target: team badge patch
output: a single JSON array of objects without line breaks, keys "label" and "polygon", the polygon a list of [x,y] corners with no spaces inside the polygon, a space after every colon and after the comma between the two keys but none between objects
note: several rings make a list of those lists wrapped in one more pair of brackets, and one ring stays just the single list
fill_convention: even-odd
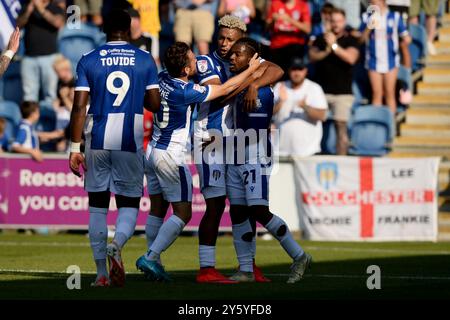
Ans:
[{"label": "team badge patch", "polygon": [[197,61],[197,66],[198,72],[202,73],[206,72],[208,68],[207,61],[203,60],[199,60],[201,61]]}]

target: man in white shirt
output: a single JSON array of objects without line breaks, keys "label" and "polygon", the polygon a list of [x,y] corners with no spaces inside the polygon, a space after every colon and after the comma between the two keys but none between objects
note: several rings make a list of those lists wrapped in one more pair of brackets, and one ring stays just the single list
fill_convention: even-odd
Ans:
[{"label": "man in white shirt", "polygon": [[306,79],[307,69],[301,58],[294,58],[289,69],[289,80],[277,84],[274,89],[275,104],[274,108],[272,121],[276,128],[280,130],[279,149],[280,156],[311,156],[321,151],[320,146],[322,135],[322,122],[326,120],[328,107],[325,95],[321,87],[316,83]]}]

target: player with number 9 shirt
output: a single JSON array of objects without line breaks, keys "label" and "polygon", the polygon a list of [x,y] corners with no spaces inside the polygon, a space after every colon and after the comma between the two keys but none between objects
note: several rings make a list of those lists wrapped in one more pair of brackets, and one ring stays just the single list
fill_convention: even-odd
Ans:
[{"label": "player with number 9 shirt", "polygon": [[[108,43],[83,55],[77,66],[77,79],[73,109],[71,115],[71,134],[70,167],[74,174],[81,176],[80,165],[85,168],[85,188],[89,196],[89,238],[97,269],[97,277],[92,286],[103,287],[111,285],[124,286],[125,273],[121,257],[121,251],[126,242],[134,233],[141,197],[143,193],[144,161],[143,144],[143,108],[155,112],[159,110],[160,98],[156,64],[149,52],[136,48],[128,43],[131,19],[125,11],[113,9],[104,25]],[[112,243],[107,245],[107,215],[111,192],[114,193],[118,210],[115,235]],[[80,149],[83,126],[85,137],[85,156]],[[86,116],[87,99],[90,98],[90,105]],[[106,269],[106,257],[109,263],[109,275]]]}]

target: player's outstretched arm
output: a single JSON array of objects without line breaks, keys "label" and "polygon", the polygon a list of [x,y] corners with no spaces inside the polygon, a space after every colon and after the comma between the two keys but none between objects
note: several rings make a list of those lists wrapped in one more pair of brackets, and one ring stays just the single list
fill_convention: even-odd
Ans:
[{"label": "player's outstretched arm", "polygon": [[159,111],[161,102],[160,97],[159,89],[151,89],[146,91],[144,99],[144,108],[147,110],[155,113]]},{"label": "player's outstretched arm", "polygon": [[244,71],[238,75],[231,78],[223,84],[219,86],[216,85],[210,86],[210,93],[207,101],[213,100],[221,96],[227,95],[239,87],[240,84],[246,80],[246,78],[250,77],[252,73],[258,69],[259,65],[258,55],[256,53],[252,58],[249,63],[249,67]]},{"label": "player's outstretched arm", "polygon": [[86,171],[86,168],[84,158],[80,151],[80,147],[83,129],[86,117],[86,108],[88,100],[89,95],[89,91],[75,91],[74,103],[72,108],[70,120],[70,131],[71,141],[70,154],[70,158],[69,162],[71,171],[76,175],[80,177],[81,176],[80,169],[80,165],[82,165]]}]

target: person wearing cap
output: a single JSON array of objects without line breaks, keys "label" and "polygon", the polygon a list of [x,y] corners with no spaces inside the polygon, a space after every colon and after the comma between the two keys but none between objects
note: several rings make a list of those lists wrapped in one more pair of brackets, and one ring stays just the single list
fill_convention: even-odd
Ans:
[{"label": "person wearing cap", "polygon": [[336,153],[339,155],[347,155],[349,141],[347,129],[347,125],[354,100],[352,90],[353,68],[359,58],[358,40],[349,33],[346,29],[347,22],[346,21],[345,13],[342,9],[336,8],[332,10],[331,19],[331,31],[320,36],[315,40],[309,50],[310,61],[315,63],[316,71],[316,80],[321,86],[326,94],[327,101],[330,107],[336,126],[337,138]]},{"label": "person wearing cap", "polygon": [[279,82],[274,88],[274,100],[275,104],[273,112],[272,123],[279,131],[279,154],[282,156],[310,156],[321,152],[320,145],[322,137],[322,122],[326,120],[328,107],[325,95],[320,85],[306,78],[308,72],[305,64],[301,58],[294,58],[291,62],[288,71],[288,75],[289,79],[283,82]]}]

